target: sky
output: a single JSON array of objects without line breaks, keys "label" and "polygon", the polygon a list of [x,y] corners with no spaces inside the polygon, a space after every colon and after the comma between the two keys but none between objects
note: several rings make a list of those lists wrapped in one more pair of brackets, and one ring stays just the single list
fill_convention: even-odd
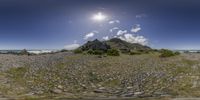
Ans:
[{"label": "sky", "polygon": [[153,48],[183,49],[200,49],[200,0],[0,0],[0,49],[64,49],[73,49],[89,41],[96,39],[104,41],[113,38],[118,38],[131,43],[139,43],[143,45],[147,45]]}]

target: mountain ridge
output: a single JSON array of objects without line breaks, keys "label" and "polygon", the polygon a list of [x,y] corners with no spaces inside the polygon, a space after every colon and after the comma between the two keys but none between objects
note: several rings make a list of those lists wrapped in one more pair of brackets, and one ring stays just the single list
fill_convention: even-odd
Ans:
[{"label": "mountain ridge", "polygon": [[107,51],[109,49],[116,49],[121,51],[122,52],[130,52],[132,50],[153,50],[150,47],[142,45],[138,43],[130,43],[125,41],[118,38],[112,38],[112,39],[105,41],[101,41],[97,39],[93,40],[94,41],[89,41],[80,47],[78,48],[84,51],[91,50],[96,50]]}]

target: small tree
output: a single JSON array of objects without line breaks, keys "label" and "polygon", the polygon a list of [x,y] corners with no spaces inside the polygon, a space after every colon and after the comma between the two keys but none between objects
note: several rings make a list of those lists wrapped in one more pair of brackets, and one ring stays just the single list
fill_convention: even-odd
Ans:
[{"label": "small tree", "polygon": [[79,54],[83,52],[81,49],[75,49],[74,52],[75,54]]},{"label": "small tree", "polygon": [[22,55],[29,55],[29,52],[25,49],[24,49],[19,53]]},{"label": "small tree", "polygon": [[107,55],[112,56],[119,56],[120,54],[118,50],[114,49],[110,49],[107,51]]},{"label": "small tree", "polygon": [[136,51],[132,51],[131,50],[130,55],[141,55],[143,53]]},{"label": "small tree", "polygon": [[68,52],[68,50],[64,49],[63,49],[59,52]]},{"label": "small tree", "polygon": [[180,55],[180,52],[177,51],[173,54],[177,55]]},{"label": "small tree", "polygon": [[161,55],[159,56],[162,57],[168,57],[175,56],[175,53],[172,51],[167,49],[164,49],[160,50]]},{"label": "small tree", "polygon": [[104,54],[104,52],[100,50],[94,50],[93,54],[96,55],[100,55]]},{"label": "small tree", "polygon": [[90,50],[87,51],[88,54],[94,54],[94,51],[90,49]]}]

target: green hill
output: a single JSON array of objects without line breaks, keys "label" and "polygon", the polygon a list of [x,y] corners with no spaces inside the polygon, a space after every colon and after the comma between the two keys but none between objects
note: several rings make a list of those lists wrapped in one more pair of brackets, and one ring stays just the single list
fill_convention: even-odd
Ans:
[{"label": "green hill", "polygon": [[120,39],[116,38],[112,38],[112,39],[105,41],[100,41],[97,39],[96,39],[93,41],[89,41],[79,48],[80,49],[83,51],[94,50],[102,51],[105,52],[110,49],[115,49],[119,50],[123,53],[128,53],[132,51],[147,51],[151,50],[151,48],[147,46],[144,46],[140,44],[136,43],[129,43]]},{"label": "green hill", "polygon": [[129,43],[120,39],[116,38],[113,38],[107,41],[103,41],[110,46],[112,48],[117,49],[123,51],[140,50],[151,50],[151,48],[147,46],[144,46],[140,44],[136,43]]}]

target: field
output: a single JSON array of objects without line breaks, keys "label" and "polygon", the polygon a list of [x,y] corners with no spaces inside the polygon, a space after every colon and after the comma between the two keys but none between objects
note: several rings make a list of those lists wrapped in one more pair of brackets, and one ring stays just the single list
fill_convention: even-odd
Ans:
[{"label": "field", "polygon": [[195,53],[187,54],[182,54],[178,56],[164,58],[160,58],[158,53],[153,53],[138,55],[125,55],[125,54],[118,56],[102,56],[82,54],[74,54],[71,52],[65,52],[61,53],[29,56],[25,55],[16,55],[0,54],[0,98],[10,98],[30,100],[47,99],[57,99],[66,100],[63,98],[74,98],[78,99],[83,98],[87,99],[94,98],[98,99],[99,98],[120,98],[124,99],[135,98],[134,100],[137,100],[137,98],[150,98],[165,98],[188,97],[200,97],[200,82],[199,78],[200,74],[200,54]]}]

